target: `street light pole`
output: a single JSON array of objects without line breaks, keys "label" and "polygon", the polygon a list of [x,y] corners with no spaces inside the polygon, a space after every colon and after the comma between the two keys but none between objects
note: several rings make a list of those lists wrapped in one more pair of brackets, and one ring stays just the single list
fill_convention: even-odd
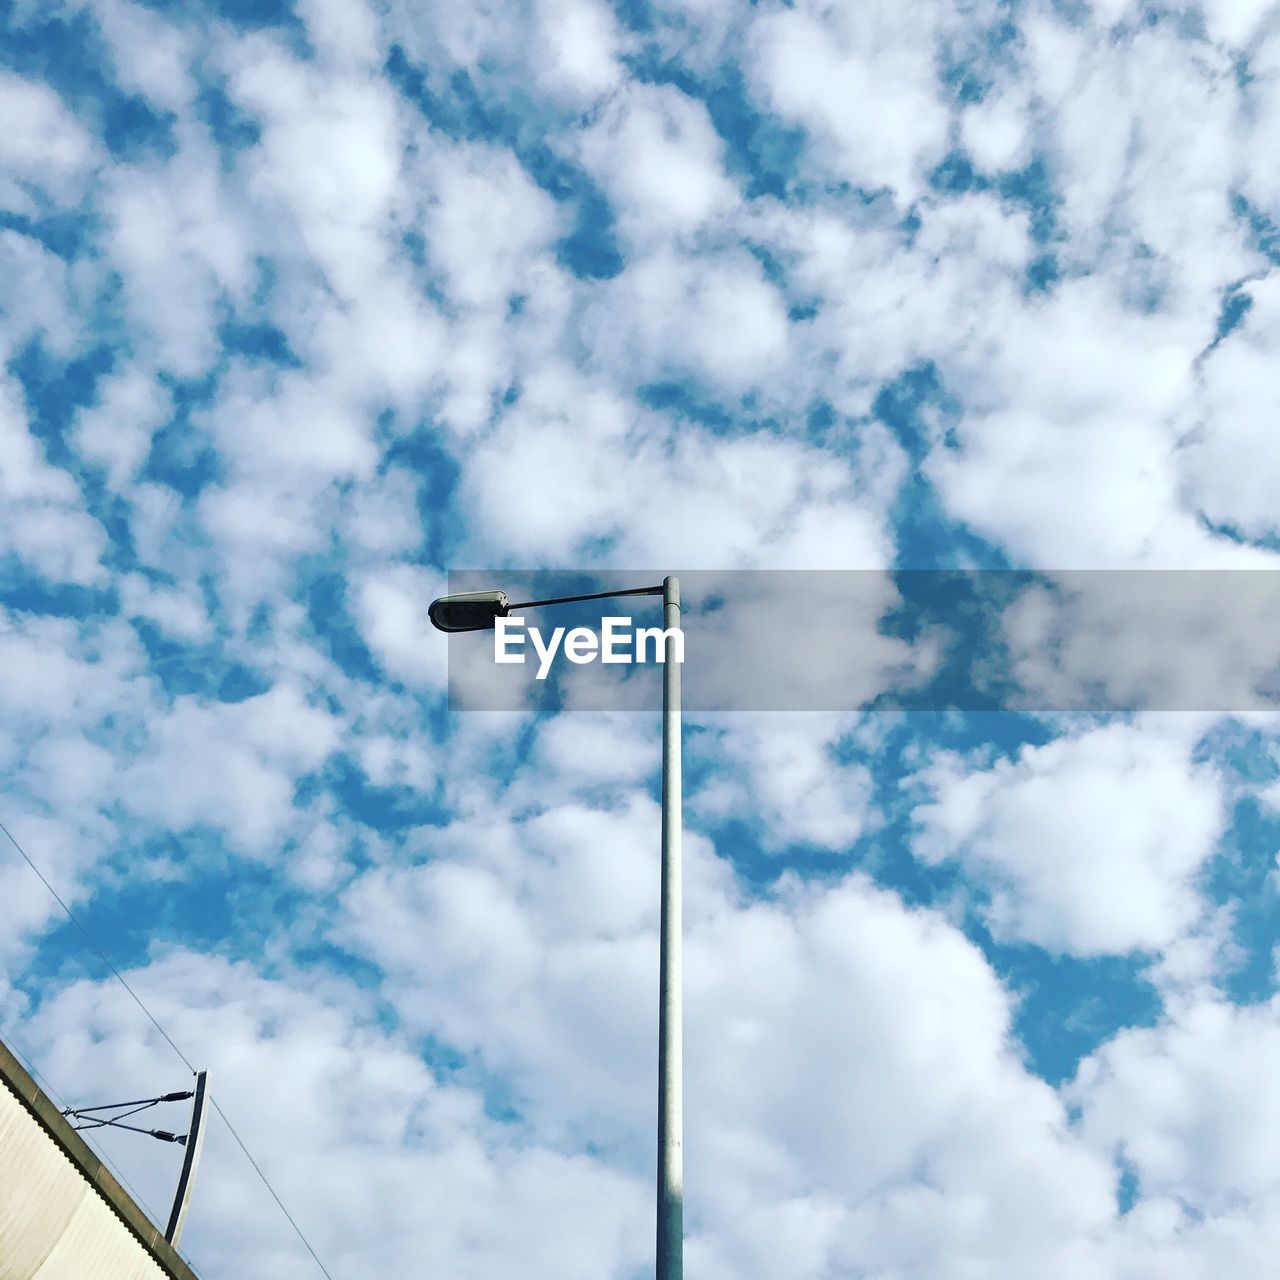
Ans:
[{"label": "street light pole", "polygon": [[683,1280],[683,1171],[682,1148],[683,1110],[682,1065],[682,763],[681,750],[680,663],[675,660],[673,628],[680,628],[681,612],[678,578],[669,575],[663,582],[664,631],[662,761],[658,1135],[656,1280]]},{"label": "street light pole", "polygon": [[492,630],[498,618],[511,616],[512,610],[621,596],[662,594],[664,631],[661,814],[661,846],[656,1280],[683,1280],[683,1170],[682,1147],[683,1113],[682,1062],[682,866],[681,646],[678,635],[681,624],[679,578],[667,575],[662,586],[620,590],[513,603],[498,589],[445,596],[432,602],[428,614],[435,628],[447,632]]}]

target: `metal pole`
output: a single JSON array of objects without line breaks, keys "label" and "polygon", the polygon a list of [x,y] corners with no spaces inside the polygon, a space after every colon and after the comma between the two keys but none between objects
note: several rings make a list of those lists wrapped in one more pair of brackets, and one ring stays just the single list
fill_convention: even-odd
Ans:
[{"label": "metal pole", "polygon": [[193,1100],[190,1126],[185,1145],[185,1155],[165,1235],[166,1240],[176,1249],[179,1245],[204,1139],[204,1113],[207,1094],[207,1070],[197,1072]]},{"label": "metal pole", "polygon": [[[682,814],[680,690],[680,664],[675,661],[674,636],[665,640],[663,684],[659,1041],[656,1280],[683,1280],[682,1057]],[[681,616],[678,578],[669,575],[663,582],[664,629],[680,628]]]}]

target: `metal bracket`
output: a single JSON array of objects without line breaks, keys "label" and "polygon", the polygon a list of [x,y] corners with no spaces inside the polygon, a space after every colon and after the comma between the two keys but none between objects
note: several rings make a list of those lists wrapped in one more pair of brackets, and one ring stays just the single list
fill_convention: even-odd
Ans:
[{"label": "metal bracket", "polygon": [[204,1116],[207,1093],[208,1070],[202,1070],[197,1073],[192,1105],[190,1127],[186,1136],[184,1160],[165,1235],[170,1244],[177,1248],[185,1220],[204,1139]]},{"label": "metal bracket", "polygon": [[[77,1123],[72,1126],[78,1131],[109,1127],[120,1128],[185,1146],[184,1159],[165,1235],[166,1240],[176,1248],[179,1240],[187,1211],[204,1138],[204,1118],[208,1071],[197,1072],[194,1090],[174,1092],[147,1099],[85,1107],[64,1109],[62,1114]],[[125,1119],[162,1103],[181,1101],[192,1099],[191,1119],[187,1134],[178,1134],[158,1129],[147,1129],[124,1123]]]}]

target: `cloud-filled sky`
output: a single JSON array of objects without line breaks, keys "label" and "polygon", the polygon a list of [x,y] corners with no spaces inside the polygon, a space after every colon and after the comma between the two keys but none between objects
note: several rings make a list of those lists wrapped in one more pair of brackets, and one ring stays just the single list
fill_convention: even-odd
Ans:
[{"label": "cloud-filled sky", "polygon": [[[635,1280],[652,1270],[658,871],[658,719],[640,712],[460,713],[447,699],[446,645],[425,617],[452,569],[702,570],[1274,570],[1280,566],[1280,179],[1280,7],[1261,0],[849,0],[476,0],[7,0],[0,25],[0,817],[211,1087],[334,1280],[420,1275]],[[1280,1248],[1279,721],[1270,711],[861,712],[836,699],[831,712],[690,714],[686,727],[686,1261],[698,1280],[1262,1280]],[[65,1106],[184,1088],[188,1071],[12,848],[0,858],[0,1032]],[[215,1118],[182,1247],[200,1276],[304,1280],[320,1270]],[[152,1213],[164,1219],[176,1150],[119,1133],[99,1145]],[[1121,641],[1105,631],[1072,657],[1096,675]],[[1024,649],[1046,643],[1027,613],[1009,616]]]}]

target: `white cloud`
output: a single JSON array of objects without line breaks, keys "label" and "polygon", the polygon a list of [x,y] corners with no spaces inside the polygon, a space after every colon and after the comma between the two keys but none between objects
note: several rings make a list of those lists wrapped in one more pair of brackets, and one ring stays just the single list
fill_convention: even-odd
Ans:
[{"label": "white cloud", "polygon": [[980,264],[977,270],[986,275],[989,285],[995,285],[997,277],[1002,291],[1017,280],[1032,255],[1027,214],[986,193],[971,193],[947,200],[930,200],[921,208],[922,224],[916,236],[916,247],[935,267],[952,261]]},{"label": "white cloud", "polygon": [[924,174],[946,151],[948,118],[934,64],[936,35],[944,20],[942,7],[915,5],[905,9],[881,3],[838,11],[808,4],[793,8],[768,8],[755,19],[749,37],[752,78],[761,102],[777,113],[807,126],[814,134],[813,148],[828,170],[865,189],[890,188],[905,207],[921,192]]},{"label": "white cloud", "polygon": [[588,322],[593,352],[627,379],[641,382],[691,374],[730,396],[745,393],[784,370],[790,341],[784,300],[756,263],[744,254],[694,256],[661,251],[637,260],[601,294]]},{"label": "white cloud", "polygon": [[1242,125],[1234,152],[1236,179],[1242,193],[1258,208],[1274,208],[1280,188],[1270,166],[1254,163],[1258,148],[1273,134],[1280,107],[1280,32],[1273,19],[1264,23],[1247,49],[1247,63],[1250,79],[1242,91]]},{"label": "white cloud", "polygon": [[1280,527],[1280,519],[1272,496],[1280,479],[1280,454],[1271,428],[1280,407],[1280,398],[1270,373],[1280,335],[1280,281],[1264,280],[1247,287],[1254,304],[1240,327],[1209,355],[1202,368],[1202,386],[1195,429],[1177,457],[1190,500],[1212,522],[1233,526],[1249,538],[1273,535]]},{"label": "white cloud", "polygon": [[616,21],[607,6],[595,0],[539,0],[539,39],[535,61],[543,81],[553,93],[564,94],[570,98],[591,100],[616,88],[622,79],[622,69],[617,58],[623,44]]},{"label": "white cloud", "polygon": [[633,85],[613,97],[581,137],[581,150],[589,171],[598,177],[616,210],[622,232],[633,245],[660,243],[670,237],[689,236],[713,221],[732,216],[739,197],[723,170],[723,143],[715,133],[705,106],[670,86]]},{"label": "white cloud", "polygon": [[350,63],[370,68],[380,53],[382,42],[378,22],[369,6],[361,0],[299,0],[298,11],[306,27],[309,40],[322,54],[342,66]]},{"label": "white cloud", "polygon": [[[569,404],[549,403],[513,406],[495,433],[473,451],[464,470],[461,495],[472,518],[472,549],[480,560],[508,557],[510,547],[543,563],[570,563],[585,556],[601,558],[589,548],[605,541],[613,562],[718,569],[726,567],[881,568],[888,553],[880,503],[848,466],[805,444],[763,432],[725,439],[685,422],[665,423],[649,414],[629,426],[615,416],[579,417]],[[508,494],[558,492],[558,503],[516,506]],[[576,417],[585,434],[574,437],[564,426]]]},{"label": "white cloud", "polygon": [[72,435],[72,444],[82,456],[103,467],[109,486],[119,493],[132,479],[148,456],[153,434],[168,421],[172,411],[172,401],[167,389],[144,369],[133,366],[124,369],[99,383],[95,404],[79,413]]},{"label": "white cloud", "polygon": [[649,11],[656,19],[646,36],[665,57],[678,61],[701,74],[712,74],[738,55],[741,41],[741,12],[713,0],[654,0]]},{"label": "white cloud", "polygon": [[414,734],[412,723],[397,725],[399,737],[391,733],[377,734],[375,725],[362,725],[357,754],[361,769],[374,787],[407,787],[420,797],[432,794],[438,786],[440,775],[439,759],[436,752],[423,744]]},{"label": "white cloud", "polygon": [[551,789],[563,780],[571,793],[575,786],[601,784],[612,786],[635,784],[645,778],[657,778],[659,768],[659,743],[650,725],[647,733],[632,715],[592,715],[584,713],[550,718],[539,725],[536,754],[524,780],[529,787],[531,799],[546,805],[557,792]]},{"label": "white cloud", "polygon": [[966,107],[960,115],[961,137],[966,149],[980,170],[992,173],[1017,170],[1029,159],[1032,136],[1032,123],[1029,119],[1030,105],[1026,92],[997,90],[985,95],[981,101]]},{"label": "white cloud", "polygon": [[151,582],[142,574],[125,575],[118,583],[123,611],[129,616],[144,618],[170,637],[189,642],[200,643],[211,638],[212,628],[207,608],[197,591],[180,587],[167,587]]},{"label": "white cloud", "polygon": [[195,581],[206,566],[204,544],[193,545],[188,532],[194,525],[191,504],[175,489],[164,483],[139,482],[132,485],[128,493],[130,530],[139,561],[153,569],[189,581]]},{"label": "white cloud", "polygon": [[223,830],[236,849],[251,857],[278,858],[285,833],[295,821],[294,788],[301,775],[318,767],[339,744],[339,720],[332,714],[308,703],[296,688],[278,684],[269,691],[238,703],[210,703],[187,697],[150,719],[144,750],[121,772],[126,806],[135,814],[178,831],[202,824]]},{"label": "white cloud", "polygon": [[425,212],[424,225],[428,254],[443,275],[450,295],[463,306],[504,306],[510,296],[524,289],[530,262],[546,252],[559,230],[559,214],[553,201],[534,184],[508,149],[475,143],[448,147],[437,144],[431,151],[428,173],[429,204]]},{"label": "white cloud", "polygon": [[445,658],[443,644],[427,620],[427,608],[433,599],[445,593],[445,580],[438,574],[413,565],[399,564],[380,569],[354,580],[354,613],[365,642],[384,670],[414,687],[428,689],[441,689],[445,678]]},{"label": "white cloud", "polygon": [[221,576],[222,602],[237,627],[243,625],[255,605],[282,590],[291,580],[295,559],[308,550],[322,547],[326,542],[325,492],[317,492],[314,484],[299,484],[284,474],[274,483],[263,478],[223,487],[211,487],[203,490],[196,506],[201,522],[222,555]]},{"label": "white cloud", "polygon": [[[36,745],[24,762],[24,768],[29,771],[31,788],[55,810],[74,811],[88,796],[98,800],[108,792],[118,767],[116,759],[110,751],[85,737],[72,733],[62,736],[45,738]],[[58,851],[56,843],[52,847],[45,831],[33,832],[34,844],[43,859],[52,853],[56,860]],[[105,820],[99,818],[96,826],[105,826]]]},{"label": "white cloud", "polygon": [[1140,1197],[1169,1205],[1178,1229],[1191,1234],[1194,1219],[1186,1209],[1226,1220],[1240,1214],[1240,1229],[1261,1209],[1274,1218],[1280,1194],[1280,1177],[1272,1155],[1280,1130],[1280,1107],[1269,1084],[1280,1062],[1280,1013],[1274,1001],[1240,1008],[1212,1000],[1197,1000],[1177,1009],[1156,1027],[1125,1030],[1082,1063],[1069,1093],[1083,1111],[1081,1133],[1098,1151],[1119,1154],[1136,1173]]},{"label": "white cloud", "polygon": [[217,333],[219,303],[244,301],[253,283],[248,231],[239,199],[228,190],[215,146],[200,126],[188,125],[178,127],[179,148],[169,161],[116,166],[105,175],[99,199],[112,264],[121,274],[129,315],[145,337],[146,361],[185,377],[199,377],[218,359]]},{"label": "white cloud", "polygon": [[[883,383],[929,361],[938,364],[948,389],[982,403],[987,375],[1002,339],[1024,321],[1023,270],[1031,252],[1026,215],[988,193],[971,193],[957,198],[929,197],[915,207],[920,223],[913,244],[882,208],[850,216],[842,207],[798,207],[763,201],[752,211],[751,232],[787,269],[790,291],[797,301],[817,307],[813,320],[788,326],[790,357],[764,386],[787,419],[799,418],[815,399],[825,399],[850,419],[866,418]],[[876,428],[862,421],[851,425],[845,451],[861,445]]]},{"label": "white cloud", "polygon": [[382,278],[347,306],[334,306],[331,299],[309,296],[306,314],[291,313],[287,299],[277,306],[277,319],[310,367],[310,382],[337,407],[369,414],[388,404],[412,422],[417,419],[425,395],[453,365],[452,343],[457,339],[406,272]]},{"label": "white cloud", "polygon": [[14,382],[0,382],[0,492],[4,499],[0,512],[0,544],[26,562],[36,574],[58,581],[89,585],[104,580],[100,559],[106,545],[105,530],[85,512],[79,488],[69,473],[47,462],[41,445],[29,429],[20,391]]},{"label": "white cloud", "polygon": [[980,342],[974,342],[963,375],[950,381],[954,390],[971,399],[956,432],[957,448],[935,445],[924,468],[954,515],[1010,548],[1020,561],[1040,568],[1207,567],[1249,563],[1252,558],[1206,532],[1182,502],[1175,425],[1192,387],[1193,361],[1204,338],[1176,316],[1138,314],[1123,308],[1104,277],[1067,283],[1006,326],[999,310],[986,317]]},{"label": "white cloud", "polygon": [[196,53],[197,41],[191,29],[174,23],[148,7],[125,0],[93,0],[93,10],[109,50],[115,79],[124,90],[140,94],[163,111],[185,114],[190,111],[196,88],[190,66]]},{"label": "white cloud", "polygon": [[[727,1259],[720,1274],[776,1274],[776,1251],[797,1250],[815,1275],[872,1274],[961,1277],[966,1274],[1104,1276],[1097,1243],[1112,1217],[1112,1175],[1106,1161],[1084,1151],[1067,1131],[1059,1102],[1046,1087],[1028,1078],[1002,1047],[1009,1015],[1006,1001],[977,952],[932,914],[905,912],[897,901],[854,879],[834,888],[722,915],[688,946],[692,1068],[689,1093],[712,1111],[700,1128],[710,1146],[703,1157],[701,1196],[716,1204],[715,1250]],[[759,1253],[742,1247],[760,1239],[746,1227],[766,1205],[796,1234]],[[809,1224],[819,1224],[818,1238],[806,1237]]]},{"label": "white cloud", "polygon": [[379,475],[353,487],[343,522],[344,531],[350,544],[373,556],[412,552],[423,541],[424,531],[417,504],[418,484],[416,477],[405,467],[391,466]]},{"label": "white cloud", "polygon": [[[24,760],[11,774],[15,789],[31,787],[32,797],[10,795],[3,817],[4,824],[60,898],[74,910],[90,896],[87,881],[95,862],[109,854],[119,840],[119,827],[100,813],[75,812],[75,803],[87,788],[104,795],[102,784],[111,777],[108,765],[89,743],[72,735],[46,744],[32,759]],[[0,892],[5,900],[8,925],[0,945],[7,973],[6,988],[24,972],[36,953],[36,942],[45,932],[66,922],[62,907],[2,835],[4,854],[0,864]],[[74,777],[69,770],[82,767],[82,777]],[[62,809],[56,817],[50,814],[51,805]]]},{"label": "white cloud", "polygon": [[0,203],[22,215],[36,212],[29,193],[37,190],[62,203],[74,203],[83,191],[84,183],[97,159],[96,141],[55,93],[47,86],[3,70],[0,74],[0,119],[12,122],[21,121],[21,127],[6,128],[0,138]]},{"label": "white cloud", "polygon": [[1182,40],[1169,28],[1140,28],[1130,38],[1112,41],[1043,14],[1030,18],[1025,29],[1029,76],[1041,100],[1051,139],[1052,174],[1070,258],[1093,265],[1103,256],[1123,251],[1130,235],[1168,271],[1175,294],[1165,305],[1211,306],[1224,283],[1248,271],[1251,257],[1230,208],[1230,196],[1241,160],[1247,165],[1249,141],[1240,107],[1240,92],[1228,56],[1199,42]]},{"label": "white cloud", "polygon": [[83,319],[76,314],[81,281],[65,261],[48,250],[35,239],[7,229],[0,232],[0,271],[6,281],[6,289],[0,301],[0,356],[6,357],[29,341],[38,338],[55,356],[66,357],[82,343],[84,335]]},{"label": "white cloud", "polygon": [[[150,683],[140,676],[141,656],[131,628],[117,620],[84,623],[8,609],[0,612],[0,713],[9,727],[0,761],[7,782],[1,819],[66,902],[77,904],[86,897],[94,868],[117,850],[120,837],[117,809],[118,735],[150,702]],[[34,874],[11,852],[0,861],[5,879],[0,892],[12,907],[12,925],[3,944],[15,977],[23,968],[16,960],[59,916],[60,908]]]},{"label": "white cloud", "polygon": [[493,68],[500,77],[504,71],[515,76],[524,70],[522,64],[532,45],[531,9],[514,10],[502,0],[480,0],[469,6],[445,6],[433,13],[433,22],[423,23],[419,6],[406,0],[389,0],[387,7],[392,32],[405,48],[412,60],[444,70]]},{"label": "white cloud", "polygon": [[913,811],[921,829],[912,843],[916,855],[933,864],[956,857],[992,892],[985,916],[998,936],[1082,956],[1167,948],[1195,924],[1200,908],[1193,879],[1223,830],[1224,816],[1220,783],[1211,768],[1191,762],[1194,735],[1188,740],[1176,720],[1154,730],[1115,724],[1021,750],[1017,758],[974,770],[952,755],[938,759],[915,777],[933,790],[933,798]]},{"label": "white cloud", "polygon": [[1192,572],[1139,570],[1048,574],[1001,611],[1000,621],[1022,707],[1078,711],[1122,709],[1214,713],[1262,713],[1273,701],[1275,653],[1268,639],[1269,620],[1280,606],[1280,587],[1266,553],[1243,550],[1235,566],[1220,572],[1201,567]]},{"label": "white cloud", "polygon": [[849,849],[864,832],[871,814],[871,777],[865,766],[838,762],[833,751],[841,738],[855,727],[851,717],[770,714],[749,719],[735,715],[717,736],[716,764],[707,783],[689,797],[689,811],[700,821],[742,819],[760,823],[759,837],[764,847],[776,853],[792,844],[807,844],[834,852]]},{"label": "white cloud", "polygon": [[371,435],[372,424],[359,408],[328,396],[314,377],[291,371],[281,374],[272,366],[248,367],[232,368],[222,380],[218,401],[198,417],[218,442],[222,454],[238,474],[259,480],[282,481],[302,487],[320,485],[332,479],[361,478],[372,474],[379,456]]},{"label": "white cloud", "polygon": [[50,720],[73,719],[86,724],[106,715],[113,707],[122,687],[139,675],[144,664],[132,630],[115,620],[80,625],[72,620],[46,617],[14,611],[0,612],[0,666],[7,675],[0,683],[0,706],[15,726],[35,737],[47,729]]},{"label": "white cloud", "polygon": [[260,212],[283,220],[274,234],[295,254],[297,243],[288,232],[293,232],[343,300],[373,296],[387,268],[390,246],[384,238],[403,163],[404,133],[396,98],[388,86],[360,74],[325,75],[260,37],[225,46],[221,54],[235,101],[262,123],[261,141],[240,162],[248,190],[261,204]]},{"label": "white cloud", "polygon": [[1202,8],[1205,23],[1211,38],[1239,47],[1245,45],[1263,17],[1274,10],[1273,0],[1206,0]]}]

